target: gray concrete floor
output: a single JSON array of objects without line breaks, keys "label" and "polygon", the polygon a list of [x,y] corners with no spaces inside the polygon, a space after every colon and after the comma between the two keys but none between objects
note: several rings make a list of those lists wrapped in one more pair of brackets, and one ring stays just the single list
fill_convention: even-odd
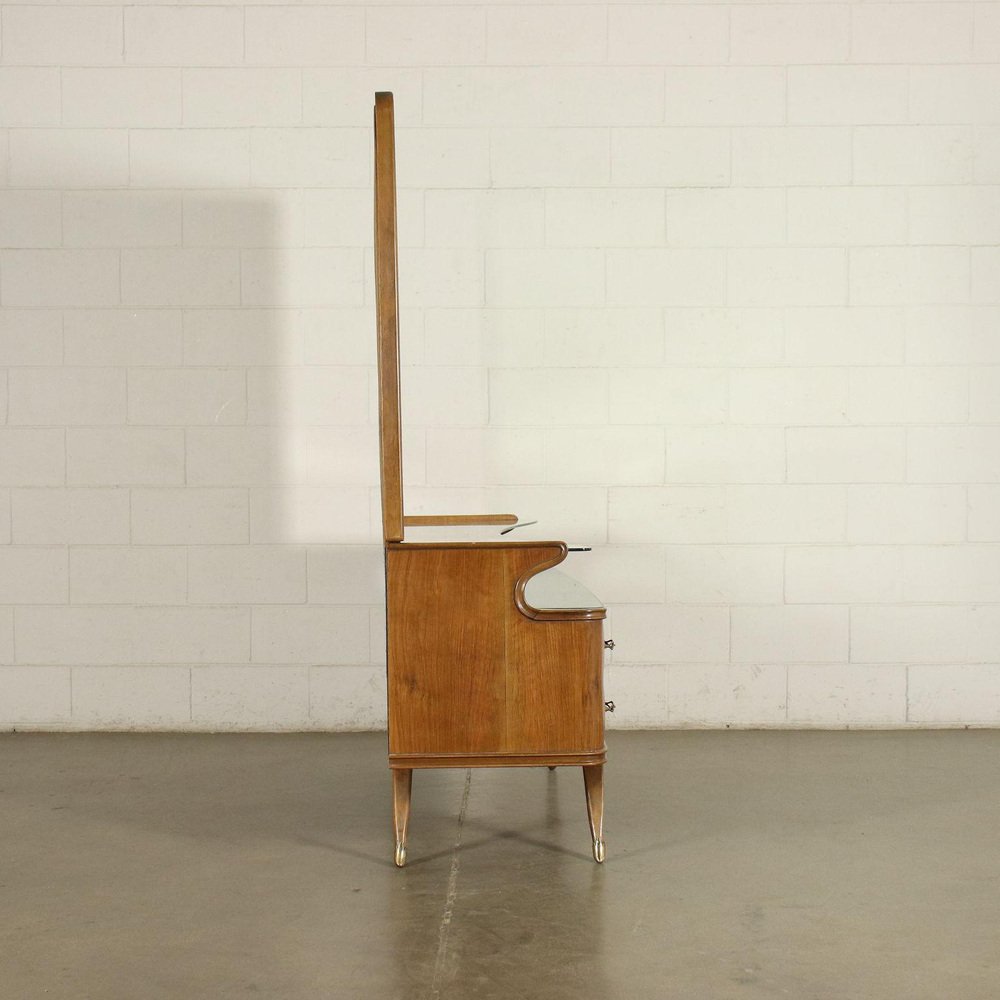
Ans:
[{"label": "gray concrete floor", "polygon": [[1000,732],[669,732],[612,734],[606,778],[608,861],[601,867],[592,862],[579,769],[416,772],[408,867],[398,871],[391,865],[390,786],[383,735],[7,735],[0,738],[0,997],[136,1000],[223,998],[414,1000],[482,998],[627,998],[851,1000],[997,1000],[1000,987]]}]

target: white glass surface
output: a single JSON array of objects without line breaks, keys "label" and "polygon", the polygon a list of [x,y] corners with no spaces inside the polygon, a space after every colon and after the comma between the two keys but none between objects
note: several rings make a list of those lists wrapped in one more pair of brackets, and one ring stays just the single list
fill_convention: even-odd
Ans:
[{"label": "white glass surface", "polygon": [[525,587],[525,600],[530,607],[540,610],[570,609],[585,608],[595,609],[604,607],[603,602],[578,581],[555,569],[549,569],[530,578]]},{"label": "white glass surface", "polygon": [[501,526],[491,525],[466,525],[420,526],[407,525],[405,529],[405,540],[412,543],[429,542],[497,542],[517,539],[511,535],[500,535]]}]

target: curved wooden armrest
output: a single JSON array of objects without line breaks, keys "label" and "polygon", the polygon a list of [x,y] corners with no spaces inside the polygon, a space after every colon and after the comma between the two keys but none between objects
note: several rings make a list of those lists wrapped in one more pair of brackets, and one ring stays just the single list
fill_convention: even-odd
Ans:
[{"label": "curved wooden armrest", "polygon": [[476,525],[512,525],[517,523],[518,519],[515,514],[481,514],[479,515],[418,515],[404,516],[403,522],[405,526],[453,526]]}]

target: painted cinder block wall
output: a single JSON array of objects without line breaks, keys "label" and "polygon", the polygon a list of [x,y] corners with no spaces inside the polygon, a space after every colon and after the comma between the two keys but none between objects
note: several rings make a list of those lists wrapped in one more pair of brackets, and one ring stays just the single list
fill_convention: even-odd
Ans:
[{"label": "painted cinder block wall", "polygon": [[569,568],[609,602],[616,649],[606,685],[621,726],[872,726],[998,724],[1000,711],[1000,3],[817,3],[257,5],[3,4],[0,17],[0,548],[0,726],[6,728],[347,729],[384,725],[384,637],[376,464],[370,231],[371,101],[376,88],[397,94],[407,493],[411,512],[507,510],[541,521],[534,534],[594,546]]}]

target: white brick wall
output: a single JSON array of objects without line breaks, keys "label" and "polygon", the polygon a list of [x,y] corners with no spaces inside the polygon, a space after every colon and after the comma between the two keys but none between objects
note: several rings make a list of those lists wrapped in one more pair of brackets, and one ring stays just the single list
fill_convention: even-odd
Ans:
[{"label": "white brick wall", "polygon": [[384,727],[384,622],[378,504],[370,217],[372,92],[396,92],[408,505],[412,511],[507,509],[541,522],[523,534],[593,545],[568,568],[608,601],[616,649],[606,680],[623,726],[947,726],[1000,724],[1000,2],[973,3],[465,2],[219,4],[0,2],[0,728],[338,729]]}]

